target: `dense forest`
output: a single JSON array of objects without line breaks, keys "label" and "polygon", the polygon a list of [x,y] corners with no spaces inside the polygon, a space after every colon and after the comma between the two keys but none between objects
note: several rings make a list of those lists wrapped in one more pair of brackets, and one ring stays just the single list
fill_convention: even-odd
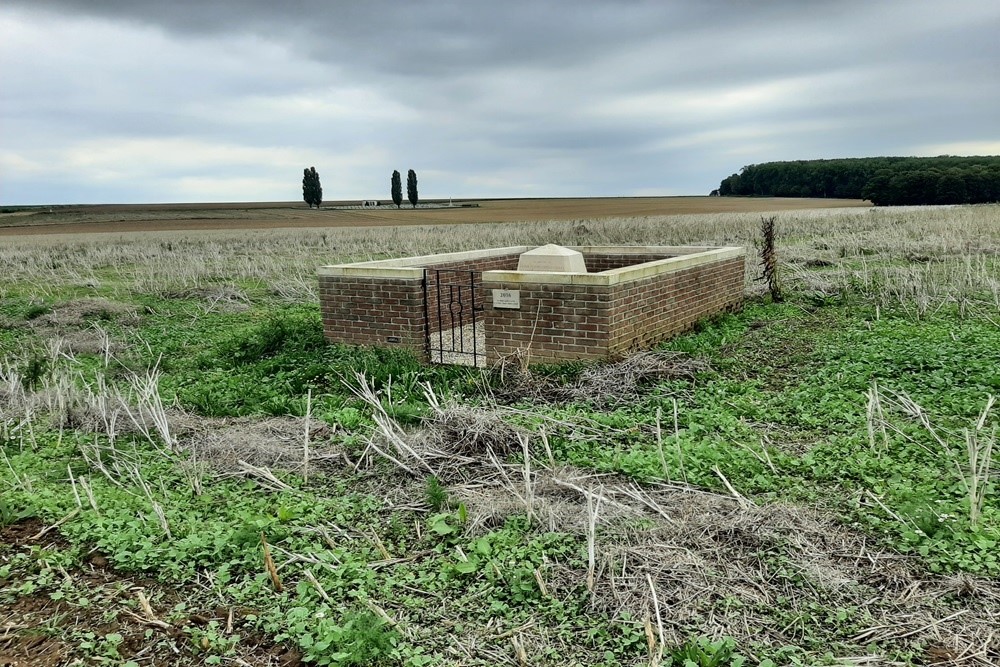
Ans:
[{"label": "dense forest", "polygon": [[713,195],[734,196],[823,197],[832,198],[865,199],[879,205],[944,204],[1000,202],[1000,156],[978,157],[935,157],[885,157],[773,162],[744,166],[740,172],[723,180]]}]

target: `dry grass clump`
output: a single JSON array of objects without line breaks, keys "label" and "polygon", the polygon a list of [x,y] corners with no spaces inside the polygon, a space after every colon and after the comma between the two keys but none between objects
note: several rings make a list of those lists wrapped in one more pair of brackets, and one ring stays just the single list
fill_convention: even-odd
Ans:
[{"label": "dry grass clump", "polygon": [[92,297],[72,300],[53,306],[50,312],[41,315],[29,321],[33,327],[49,327],[55,329],[63,329],[67,327],[78,327],[87,326],[92,320],[111,321],[127,326],[139,324],[139,317],[134,307],[102,298]]},{"label": "dry grass clump", "polygon": [[495,399],[503,403],[528,402],[537,403],[582,402],[597,407],[612,408],[632,401],[641,396],[648,386],[664,380],[678,379],[691,380],[699,373],[711,369],[707,361],[695,359],[683,353],[664,350],[637,351],[616,361],[587,366],[572,382],[568,383],[533,372],[527,362],[529,355],[516,353],[500,361],[494,371],[497,381],[490,391]]},{"label": "dry grass clump", "polygon": [[206,312],[216,311],[221,312],[241,312],[247,310],[250,306],[250,299],[244,290],[234,285],[212,285],[208,286],[164,290],[161,295],[166,298],[203,301]]},{"label": "dry grass clump", "polygon": [[436,448],[454,455],[479,457],[491,450],[495,455],[505,458],[520,450],[519,438],[524,432],[512,426],[497,412],[461,404],[454,404],[443,407],[439,405],[435,407],[430,418],[425,421],[423,427],[425,440]]},{"label": "dry grass clump", "polygon": [[520,434],[497,415],[465,406],[443,406],[429,385],[424,389],[433,414],[422,429],[405,430],[391,415],[389,407],[392,403],[391,388],[381,391],[376,391],[362,372],[347,387],[370,409],[375,426],[355,467],[359,469],[380,458],[389,461],[401,470],[415,477],[434,476],[443,481],[470,479],[487,458],[507,455],[519,440]]},{"label": "dry grass clump", "polygon": [[638,398],[646,387],[659,381],[676,379],[693,380],[697,374],[711,369],[707,361],[695,359],[683,353],[660,350],[636,352],[614,363],[594,365],[585,369],[571,386],[566,388],[566,400],[573,402],[586,402],[596,406],[612,407],[633,401]]},{"label": "dry grass clump", "polygon": [[[108,429],[108,422],[117,423],[111,414],[119,409],[115,407],[117,400],[100,377],[93,387],[83,383],[78,373],[71,368],[76,359],[62,338],[48,339],[48,349],[29,350],[18,356],[10,356],[0,361],[0,415],[7,417],[20,417],[28,424],[39,414],[47,415],[56,428],[78,428],[89,433],[105,433]],[[127,426],[114,429],[115,433],[122,432]]]},{"label": "dry grass clump", "polygon": [[[811,643],[818,649],[832,649],[831,630],[839,632],[840,651],[877,644],[920,653],[932,647],[951,658],[950,664],[993,664],[1000,655],[1000,639],[995,631],[995,604],[1000,601],[1000,587],[993,581],[966,577],[968,594],[957,595],[955,580],[929,579],[905,558],[869,543],[866,537],[814,511],[785,505],[749,506],[716,496],[670,491],[650,495],[659,506],[667,508],[674,522],[624,540],[619,537],[600,546],[605,587],[594,599],[595,606],[616,614],[627,612],[637,618],[653,615],[650,582],[655,586],[659,604],[669,612],[662,616],[668,645],[682,643],[695,629],[707,635],[733,637],[742,647],[757,642],[773,648],[783,645]],[[841,618],[842,630],[831,619]],[[870,659],[879,661],[879,648]]]},{"label": "dry grass clump", "polygon": [[[527,445],[530,434],[522,428],[513,425],[509,419],[513,415],[534,415],[532,408],[525,411],[492,404],[477,406],[451,402],[442,403],[429,385],[424,389],[431,412],[418,429],[404,429],[391,415],[391,391],[377,392],[362,373],[349,387],[371,412],[375,425],[356,468],[371,464],[377,458],[383,458],[414,477],[432,475],[443,481],[454,482],[482,479],[504,470],[502,461],[519,454],[524,462],[530,458]],[[587,396],[588,400],[617,401],[613,398],[615,378],[623,378],[620,385],[628,392],[627,382],[634,381],[637,392],[640,378],[685,376],[702,366],[689,359],[679,366],[669,363],[681,356],[665,353],[644,353],[636,355],[637,361],[621,361],[608,372],[606,384],[590,390],[582,389],[587,382],[597,382],[585,377],[569,387],[546,390],[549,395],[556,394],[563,398]],[[593,430],[581,422],[580,430]],[[523,401],[527,395],[523,393],[518,397]],[[594,377],[601,373],[595,369]]]},{"label": "dry grass clump", "polygon": [[65,331],[62,339],[67,349],[76,354],[90,354],[94,355],[119,354],[126,349],[126,344],[110,336],[108,332],[99,326],[94,325],[88,328]]},{"label": "dry grass clump", "polygon": [[17,364],[10,359],[2,359],[0,363],[0,415],[5,419],[13,419],[15,414],[24,412],[27,395],[22,375]]},{"label": "dry grass clump", "polygon": [[315,303],[319,301],[318,285],[311,277],[299,276],[288,280],[275,280],[270,283],[270,293],[283,301],[290,303]]},{"label": "dry grass clump", "polygon": [[143,482],[138,464],[137,445],[142,445],[178,464],[188,475],[196,494],[200,492],[204,475],[253,477],[273,488],[284,488],[271,469],[287,471],[307,478],[310,471],[329,472],[343,469],[348,461],[334,442],[334,430],[323,423],[289,417],[262,420],[250,418],[223,419],[194,416],[165,404],[159,394],[159,372],[155,369],[127,376],[121,386],[110,386],[100,373],[89,383],[73,368],[76,362],[70,350],[55,344],[43,375],[29,383],[16,360],[9,358],[0,362],[0,418],[6,423],[28,425],[46,417],[55,428],[102,436],[81,446],[81,452],[90,465],[117,484],[124,475]]},{"label": "dry grass clump", "polygon": [[[253,469],[274,469],[302,475],[306,465],[318,470],[342,470],[345,464],[342,450],[333,443],[334,431],[321,422],[310,426],[307,435],[302,418],[278,417],[261,420],[253,418],[224,419],[199,417],[175,412],[172,416],[180,450],[190,456],[192,460],[205,465],[218,474],[225,476],[250,476]],[[304,457],[303,444],[307,436],[311,444],[308,459]]]},{"label": "dry grass clump", "polygon": [[140,317],[135,308],[130,305],[102,298],[82,298],[68,301],[54,306],[50,310],[23,322],[12,323],[12,326],[26,327],[44,339],[50,341],[57,340],[69,353],[106,355],[122,351],[124,347],[120,341],[112,339],[107,329],[110,325],[133,327],[140,323]]},{"label": "dry grass clump", "polygon": [[455,498],[468,506],[467,532],[474,534],[484,533],[503,525],[512,515],[523,515],[529,509],[531,519],[543,530],[585,535],[591,518],[586,510],[588,496],[592,502],[599,500],[598,524],[605,527],[613,527],[617,533],[628,533],[640,530],[636,521],[648,515],[650,504],[645,491],[634,482],[614,476],[596,476],[569,465],[530,461],[526,477],[524,462],[508,463],[492,460],[472,480],[452,485],[450,489]]}]

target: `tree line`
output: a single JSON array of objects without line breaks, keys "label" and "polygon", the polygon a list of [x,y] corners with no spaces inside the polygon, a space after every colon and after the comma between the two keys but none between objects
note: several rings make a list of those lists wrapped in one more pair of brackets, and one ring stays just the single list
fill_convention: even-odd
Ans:
[{"label": "tree line", "polygon": [[[318,209],[322,202],[322,189],[319,175],[315,167],[305,168],[302,182],[303,198],[310,208],[314,206]],[[402,201],[402,193],[401,176],[398,170],[394,170],[390,180],[390,192],[393,203],[400,209]],[[416,172],[410,168],[407,177],[407,198],[414,209],[419,201]]]},{"label": "tree line", "polygon": [[712,195],[733,196],[817,197],[869,200],[876,205],[988,203],[1000,201],[1000,156],[972,157],[941,156],[924,158],[908,157],[886,157],[772,162],[745,166],[739,172],[723,180]]}]

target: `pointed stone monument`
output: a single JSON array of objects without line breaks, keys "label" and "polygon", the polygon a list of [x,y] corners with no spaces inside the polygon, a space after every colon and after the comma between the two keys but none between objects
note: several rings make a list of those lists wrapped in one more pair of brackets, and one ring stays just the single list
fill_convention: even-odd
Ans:
[{"label": "pointed stone monument", "polygon": [[523,253],[519,257],[517,271],[533,271],[567,273],[586,273],[587,271],[583,255],[578,251],[553,244],[548,244]]}]

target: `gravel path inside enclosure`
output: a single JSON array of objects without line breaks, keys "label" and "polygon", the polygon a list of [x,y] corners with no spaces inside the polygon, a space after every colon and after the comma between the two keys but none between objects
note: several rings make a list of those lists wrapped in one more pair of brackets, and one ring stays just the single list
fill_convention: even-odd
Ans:
[{"label": "gravel path inside enclosure", "polygon": [[478,322],[475,327],[470,324],[431,334],[430,341],[431,361],[437,363],[486,367],[486,349],[484,325]]}]

